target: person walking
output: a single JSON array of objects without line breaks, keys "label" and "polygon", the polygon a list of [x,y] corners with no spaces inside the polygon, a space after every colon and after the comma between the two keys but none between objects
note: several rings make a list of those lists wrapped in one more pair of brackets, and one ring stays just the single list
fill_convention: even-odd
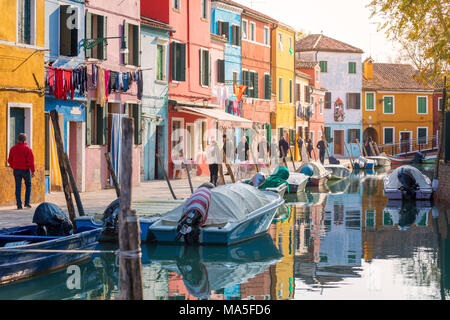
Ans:
[{"label": "person walking", "polygon": [[221,159],[220,154],[220,150],[215,140],[213,140],[209,147],[207,155],[208,155],[209,168],[210,174],[210,182],[216,186],[217,186],[218,176],[218,166],[221,161],[219,160]]},{"label": "person walking", "polygon": [[303,161],[302,150],[303,144],[303,140],[301,136],[299,134],[298,140],[297,138],[297,143],[300,156],[300,161]]},{"label": "person walking", "polygon": [[324,163],[326,147],[324,137],[322,137],[320,141],[318,143],[316,147],[319,149],[319,159],[323,166]]},{"label": "person walking", "polygon": [[13,169],[13,173],[15,180],[15,192],[17,208],[18,210],[23,209],[22,205],[21,194],[22,180],[24,180],[25,185],[26,189],[25,196],[25,202],[24,206],[27,208],[31,208],[30,202],[31,192],[31,180],[34,176],[35,173],[34,156],[31,148],[28,147],[26,142],[27,138],[26,133],[20,133],[17,138],[17,144],[11,148],[9,153],[8,162],[9,166]]},{"label": "person walking", "polygon": [[307,149],[309,156],[310,159],[312,159],[312,157],[311,153],[313,149],[313,146],[312,141],[309,137],[307,140]]},{"label": "person walking", "polygon": [[240,143],[239,143],[236,151],[237,155],[237,159],[241,162],[247,161],[248,159],[248,157],[249,145],[245,136],[242,136],[241,139]]},{"label": "person walking", "polygon": [[365,144],[364,148],[365,148],[367,155],[368,156],[372,156],[372,154],[370,146],[371,142],[372,144],[372,139],[373,138],[369,137]]},{"label": "person walking", "polygon": [[284,136],[282,136],[279,142],[280,158],[282,158],[284,163],[286,164],[286,158],[289,148],[289,144],[286,140]]}]

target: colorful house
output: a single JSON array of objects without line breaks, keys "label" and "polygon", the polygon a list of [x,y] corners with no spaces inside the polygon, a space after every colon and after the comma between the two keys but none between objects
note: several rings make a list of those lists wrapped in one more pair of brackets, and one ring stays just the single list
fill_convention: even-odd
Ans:
[{"label": "colorful house", "polygon": [[[167,171],[168,157],[168,147],[169,143],[168,130],[169,125],[168,121],[169,59],[169,43],[170,33],[175,31],[168,24],[142,16],[141,19],[141,38],[142,54],[141,66],[143,70],[144,83],[147,85],[143,87],[142,106],[142,125],[143,134],[142,138],[143,158],[143,180],[164,179],[163,169]],[[156,157],[159,153],[166,168],[161,168]]]},{"label": "colorful house", "polygon": [[[295,143],[295,114],[294,93],[295,71],[295,60],[294,49],[296,32],[293,28],[285,24],[277,22],[271,32],[272,42],[272,92],[276,94],[276,112],[271,112],[271,122],[272,128],[277,130],[276,137],[278,141],[283,135],[288,138],[292,147]],[[272,140],[275,138],[272,135]]]},{"label": "colorful house", "polygon": [[[309,84],[311,79],[311,77],[307,74],[298,70],[297,70],[294,90],[295,92],[295,110],[296,132],[296,138],[306,139],[310,137],[309,130],[309,121],[311,114],[311,109]],[[301,154],[305,153],[298,149],[298,145],[296,142],[295,147],[295,157],[297,161],[301,159]]]},{"label": "colorful house", "polygon": [[433,122],[433,89],[420,84],[413,78],[417,71],[410,65],[402,64],[376,63],[369,57],[364,61],[363,90],[363,119],[364,141],[370,137],[380,146],[384,147],[385,151],[391,153],[402,153],[414,150],[432,148]]},{"label": "colorful house", "polygon": [[141,176],[142,128],[142,108],[137,84],[142,81],[142,75],[144,71],[140,71],[140,24],[141,20],[140,9],[140,3],[135,1],[129,2],[120,1],[112,3],[106,0],[91,0],[86,4],[85,25],[85,39],[93,39],[99,42],[91,48],[84,47],[88,79],[87,103],[85,115],[86,119],[85,178],[85,191],[92,191],[98,190],[112,184],[109,175],[104,154],[110,152],[114,167],[120,183],[120,171],[121,119],[125,116],[133,117],[134,124],[134,144],[132,150],[133,168],[132,179],[133,185],[139,185]]},{"label": "colorful house", "polygon": [[319,63],[321,69],[320,78],[321,85],[328,89],[324,105],[324,119],[329,148],[331,154],[349,157],[349,154],[346,149],[346,143],[351,155],[357,158],[360,154],[359,149],[355,143],[357,140],[361,141],[362,121],[361,98],[361,83],[362,69],[361,56],[363,52],[361,49],[331,38],[321,34],[312,34],[296,42],[296,54],[297,60],[305,60]]},{"label": "colorful house", "polygon": [[31,202],[40,202],[44,201],[45,183],[45,144],[44,109],[44,78],[45,24],[45,0],[19,0],[17,1],[0,1],[0,8],[4,21],[0,27],[0,67],[2,71],[0,75],[0,101],[1,105],[0,112],[0,139],[1,143],[0,152],[0,176],[2,180],[3,186],[0,190],[0,205],[15,204],[14,178],[12,172],[7,163],[10,148],[16,144],[18,134],[27,133],[27,144],[33,149],[36,171],[32,183]]},{"label": "colorful house", "polygon": [[77,1],[68,1],[63,4],[53,1],[45,0],[45,47],[50,49],[45,54],[45,62],[46,66],[45,73],[46,84],[45,107],[45,155],[46,181],[50,186],[50,190],[61,190],[62,185],[57,155],[55,147],[53,128],[49,114],[53,110],[57,110],[60,123],[61,134],[63,138],[65,152],[67,152],[74,176],[80,191],[86,191],[85,152],[85,108],[87,101],[84,88],[77,83],[73,97],[69,94],[65,94],[64,97],[57,94],[55,76],[58,71],[63,71],[65,76],[73,77],[74,73],[82,73],[85,68],[84,63],[84,50],[80,50],[78,44],[85,36],[85,6],[83,2]]}]

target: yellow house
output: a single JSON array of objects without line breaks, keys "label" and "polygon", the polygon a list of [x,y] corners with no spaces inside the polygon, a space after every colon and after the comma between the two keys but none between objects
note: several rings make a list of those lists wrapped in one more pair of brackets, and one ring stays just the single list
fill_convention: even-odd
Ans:
[{"label": "yellow house", "polygon": [[45,141],[44,116],[44,28],[44,0],[9,0],[0,2],[0,12],[3,12],[3,22],[0,26],[0,176],[1,183],[0,192],[0,205],[15,204],[14,178],[11,169],[7,163],[10,148],[16,143],[17,135],[22,132],[27,134],[27,143],[33,149],[36,170],[35,176],[32,180],[32,202],[39,202],[44,200]]},{"label": "yellow house", "polygon": [[433,89],[421,85],[414,78],[416,71],[411,65],[405,64],[374,63],[370,57],[363,62],[363,77],[362,81],[363,99],[362,111],[363,117],[363,140],[366,141],[370,136],[381,148],[385,153],[395,154],[427,149],[432,147],[433,119]]},{"label": "yellow house", "polygon": [[278,23],[272,30],[272,91],[276,96],[276,112],[271,114],[271,121],[272,129],[277,129],[277,138],[280,139],[282,135],[290,139],[291,145],[294,145],[295,137],[295,106],[294,87],[296,78],[295,75],[295,35],[296,33],[294,29],[282,23]]}]

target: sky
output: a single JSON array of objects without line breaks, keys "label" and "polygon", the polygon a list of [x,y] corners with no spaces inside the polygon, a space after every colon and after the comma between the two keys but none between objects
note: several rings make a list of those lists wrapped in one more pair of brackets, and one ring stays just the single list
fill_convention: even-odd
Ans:
[{"label": "sky", "polygon": [[370,19],[370,9],[366,7],[370,0],[233,0],[237,2],[252,8],[274,18],[279,21],[289,25],[300,31],[307,33],[322,33],[327,36],[344,42],[364,50],[363,60],[370,55],[377,62],[393,62],[398,56],[398,45],[387,39],[384,31],[377,32],[377,26],[376,22],[380,20]]}]

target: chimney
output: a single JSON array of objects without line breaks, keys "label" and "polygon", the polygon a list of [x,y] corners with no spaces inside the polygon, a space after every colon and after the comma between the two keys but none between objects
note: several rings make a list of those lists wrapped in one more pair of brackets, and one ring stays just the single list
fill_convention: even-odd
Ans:
[{"label": "chimney", "polygon": [[364,73],[364,77],[367,79],[372,79],[373,77],[373,59],[370,57],[363,62]]}]

